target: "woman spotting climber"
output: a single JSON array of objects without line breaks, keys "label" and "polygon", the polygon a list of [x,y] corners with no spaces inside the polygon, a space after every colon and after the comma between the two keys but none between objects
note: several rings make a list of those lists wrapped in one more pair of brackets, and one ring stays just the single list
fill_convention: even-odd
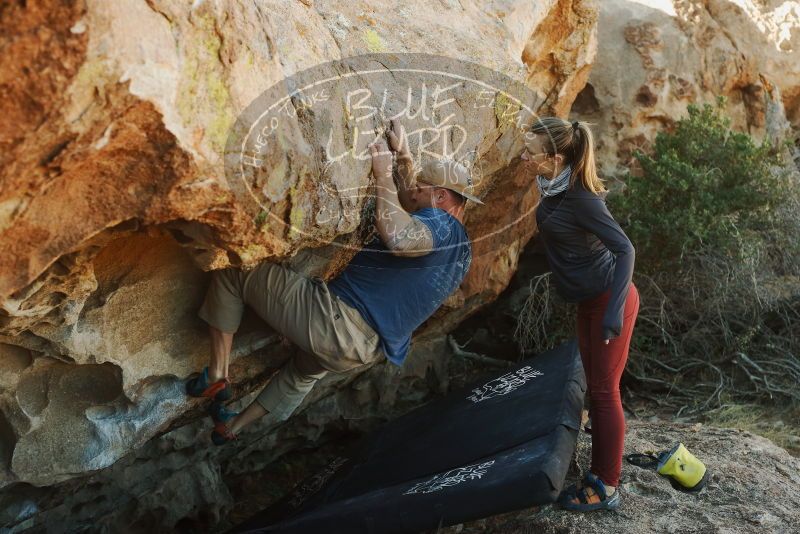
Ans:
[{"label": "woman spotting climber", "polygon": [[535,179],[542,198],[535,212],[539,235],[559,293],[567,301],[577,303],[577,335],[591,403],[592,439],[592,465],[581,481],[564,490],[559,498],[560,505],[567,510],[584,511],[618,508],[620,502],[618,487],[622,461],[625,427],[619,384],[627,359],[632,332],[639,308],[639,294],[632,281],[635,252],[631,242],[609,212],[604,201],[605,189],[596,172],[592,134],[588,126],[577,121],[571,123],[556,117],[537,118],[526,135],[525,148],[521,157]]}]

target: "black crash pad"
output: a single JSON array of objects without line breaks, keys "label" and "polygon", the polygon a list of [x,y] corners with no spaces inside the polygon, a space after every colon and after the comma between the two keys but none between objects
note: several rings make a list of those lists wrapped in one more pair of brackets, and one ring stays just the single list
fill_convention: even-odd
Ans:
[{"label": "black crash pad", "polygon": [[282,500],[236,528],[234,532],[332,533],[337,532],[418,532],[554,501],[561,489],[575,446],[586,384],[575,339],[406,414],[366,437],[349,457],[335,459],[328,467],[300,484]]}]

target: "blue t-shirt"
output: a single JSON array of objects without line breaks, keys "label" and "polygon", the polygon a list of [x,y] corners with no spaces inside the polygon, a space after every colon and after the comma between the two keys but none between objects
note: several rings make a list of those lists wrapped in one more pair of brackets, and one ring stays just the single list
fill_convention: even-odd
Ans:
[{"label": "blue t-shirt", "polygon": [[471,260],[471,246],[464,226],[446,211],[438,208],[424,208],[413,213],[412,217],[419,219],[431,230],[434,248],[429,254],[417,257],[403,257],[393,255],[378,236],[359,252],[340,275],[327,284],[330,290],[347,304],[358,310],[380,337],[382,348],[389,361],[400,366],[408,353],[412,332],[429,317],[460,284],[468,270]]}]

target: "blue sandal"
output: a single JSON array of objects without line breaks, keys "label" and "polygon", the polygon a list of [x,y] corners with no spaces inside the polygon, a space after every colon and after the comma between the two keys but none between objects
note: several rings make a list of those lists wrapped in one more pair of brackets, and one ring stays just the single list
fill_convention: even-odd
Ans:
[{"label": "blue sandal", "polygon": [[607,495],[605,484],[596,476],[590,472],[587,472],[583,480],[584,485],[579,490],[575,484],[571,486],[562,492],[558,499],[558,503],[562,509],[573,511],[585,512],[599,510],[616,510],[620,505],[621,501],[618,488],[611,496]]}]

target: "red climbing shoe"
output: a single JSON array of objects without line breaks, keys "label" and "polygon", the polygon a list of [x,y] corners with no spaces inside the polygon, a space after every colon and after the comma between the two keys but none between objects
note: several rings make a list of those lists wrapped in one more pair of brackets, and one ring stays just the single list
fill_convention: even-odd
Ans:
[{"label": "red climbing shoe", "polygon": [[216,422],[214,428],[211,434],[212,441],[215,445],[219,446],[237,439],[237,435],[232,432],[226,423],[222,422]]},{"label": "red climbing shoe", "polygon": [[207,366],[199,375],[190,379],[186,383],[186,392],[189,396],[196,397],[207,397],[219,401],[225,401],[230,399],[232,395],[232,389],[228,379],[224,378],[213,383],[209,383],[208,370]]}]

